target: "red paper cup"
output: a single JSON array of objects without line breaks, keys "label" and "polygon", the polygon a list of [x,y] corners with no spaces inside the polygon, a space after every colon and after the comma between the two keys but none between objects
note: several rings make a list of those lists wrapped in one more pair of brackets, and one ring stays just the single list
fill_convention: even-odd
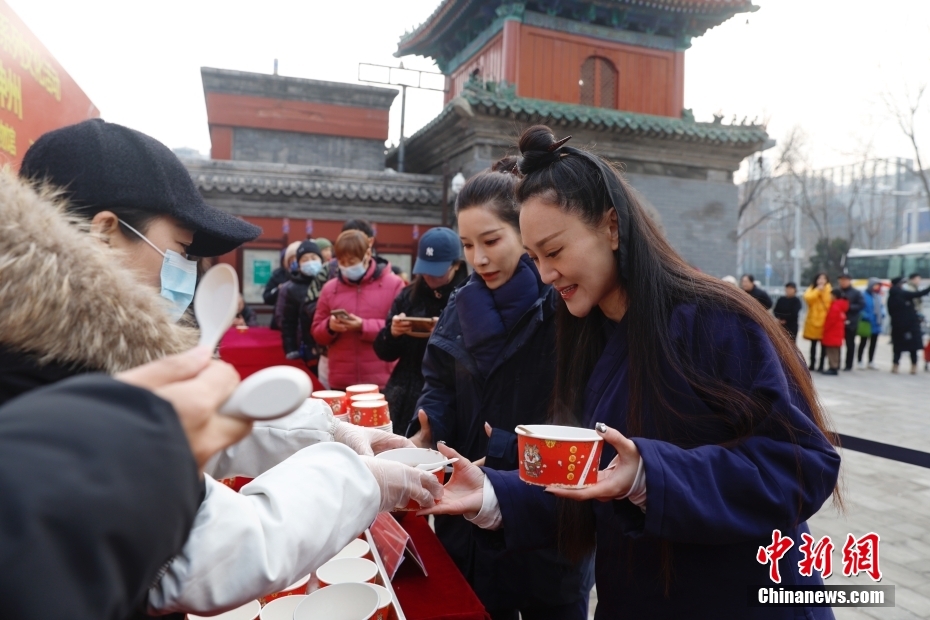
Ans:
[{"label": "red paper cup", "polygon": [[346,403],[347,405],[347,397],[345,392],[334,390],[322,390],[311,393],[311,398],[322,400],[330,406],[335,416],[338,416],[347,413]]},{"label": "red paper cup", "polygon": [[368,427],[380,427],[390,423],[390,415],[387,402],[382,400],[374,401],[358,401],[352,404],[349,421],[356,425]]},{"label": "red paper cup", "polygon": [[386,400],[383,394],[376,392],[370,392],[372,393],[355,394],[348,396],[349,401],[350,405],[356,402],[367,401],[371,401]]},{"label": "red paper cup", "polygon": [[295,595],[303,595],[307,593],[307,588],[311,575],[308,575],[279,592],[268,595],[257,600],[264,606],[270,602],[283,597]]},{"label": "red paper cup", "polygon": [[351,583],[374,583],[378,573],[377,565],[372,561],[362,558],[344,558],[331,560],[317,570],[316,576],[322,588],[336,584]]},{"label": "red paper cup", "polygon": [[[526,425],[515,428],[518,438],[519,475],[524,482],[535,485],[574,488],[594,485],[598,479],[598,467],[603,444],[603,438],[591,429],[550,425]],[[523,429],[529,430],[528,435]]]},{"label": "red paper cup", "polygon": [[187,620],[259,620],[261,609],[261,605],[258,600],[253,600],[240,607],[234,609],[217,615],[207,617],[190,614],[187,614]]},{"label": "red paper cup", "polygon": [[332,560],[348,558],[363,558],[371,560],[373,557],[368,542],[362,539],[356,539],[350,543],[337,554]]},{"label": "red paper cup", "polygon": [[346,393],[350,398],[354,395],[370,393],[379,393],[379,386],[372,384],[356,384],[358,385],[353,385],[346,388]]},{"label": "red paper cup", "polygon": [[308,597],[302,594],[284,597],[276,599],[270,602],[263,607],[260,615],[260,620],[293,620],[295,608]]},{"label": "red paper cup", "polygon": [[376,612],[371,616],[369,620],[390,620],[393,616],[392,612],[393,608],[393,599],[389,591],[384,586],[376,585],[371,586],[379,593],[379,606]]},{"label": "red paper cup", "polygon": [[[375,456],[376,457],[403,463],[412,467],[444,461],[447,458],[439,452],[434,450],[423,448],[401,448],[384,451]],[[427,469],[427,473],[433,473],[441,484],[444,482],[444,466],[440,465],[433,469]],[[415,511],[423,509],[416,500],[412,500],[402,509],[396,509],[399,511]]]},{"label": "red paper cup", "polygon": [[293,620],[368,620],[376,613],[380,602],[380,595],[369,583],[341,583],[320,589],[311,594],[297,606],[294,611]]}]

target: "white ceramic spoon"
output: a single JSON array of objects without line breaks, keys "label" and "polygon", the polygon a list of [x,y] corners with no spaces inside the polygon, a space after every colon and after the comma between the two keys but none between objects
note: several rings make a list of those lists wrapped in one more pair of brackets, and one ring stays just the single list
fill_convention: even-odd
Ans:
[{"label": "white ceramic spoon", "polygon": [[415,467],[420,469],[427,470],[431,470],[441,466],[444,467],[450,464],[453,464],[457,462],[459,458],[449,458],[444,460],[431,463],[424,463],[416,465]]},{"label": "white ceramic spoon", "polygon": [[212,350],[216,348],[222,337],[231,325],[236,315],[238,303],[238,277],[236,271],[228,264],[217,264],[205,273],[197,288],[194,299],[194,310],[201,332],[198,346],[206,346]]},{"label": "white ceramic spoon", "polygon": [[[292,366],[276,366],[261,370],[245,379],[236,389],[220,410],[223,415],[260,420],[267,420],[285,416],[299,408],[310,395],[312,385],[306,373]],[[235,317],[238,304],[238,276],[233,268],[225,264],[218,264],[210,269],[203,277],[196,291],[194,302],[195,315],[201,330],[199,345],[215,349]]]}]

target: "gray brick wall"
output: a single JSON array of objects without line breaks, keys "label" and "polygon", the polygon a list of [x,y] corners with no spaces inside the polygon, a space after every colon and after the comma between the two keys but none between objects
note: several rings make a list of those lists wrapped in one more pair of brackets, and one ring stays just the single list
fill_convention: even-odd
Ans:
[{"label": "gray brick wall", "polygon": [[232,155],[232,160],[305,165],[383,171],[385,167],[384,145],[383,141],[367,139],[295,133],[245,128],[234,128]]},{"label": "gray brick wall", "polygon": [[730,182],[718,182],[628,173],[627,178],[632,185],[658,213],[666,236],[674,247],[688,262],[702,271],[716,277],[734,274],[736,262],[736,214],[738,206],[737,187]]}]

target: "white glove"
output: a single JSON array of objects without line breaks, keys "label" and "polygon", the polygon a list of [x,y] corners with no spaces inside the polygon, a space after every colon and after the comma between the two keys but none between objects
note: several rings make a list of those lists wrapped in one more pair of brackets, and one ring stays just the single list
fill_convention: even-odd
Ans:
[{"label": "white glove", "polygon": [[372,473],[381,491],[381,497],[379,512],[391,511],[398,508],[404,508],[410,500],[414,500],[423,508],[435,506],[435,501],[442,497],[443,487],[434,474],[394,461],[383,459],[378,459],[372,456],[361,456],[362,460]]},{"label": "white glove", "polygon": [[335,441],[343,443],[361,456],[372,456],[386,450],[398,448],[416,448],[415,444],[408,439],[402,436],[372,428],[364,427],[341,421],[337,421],[332,432]]}]

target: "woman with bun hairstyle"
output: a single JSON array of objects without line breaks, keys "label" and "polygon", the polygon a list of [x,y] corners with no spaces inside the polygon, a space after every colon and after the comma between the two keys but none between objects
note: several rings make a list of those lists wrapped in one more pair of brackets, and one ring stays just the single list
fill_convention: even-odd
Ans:
[{"label": "woman with bun hairstyle", "polygon": [[[819,574],[800,576],[798,565],[807,520],[835,493],[840,461],[806,367],[782,328],[750,296],[689,266],[668,243],[618,173],[599,157],[557,141],[546,126],[526,129],[520,140],[522,180],[517,188],[523,242],[545,282],[560,293],[557,323],[557,365],[551,423],[594,428],[605,441],[597,484],[581,489],[543,488],[522,483],[517,472],[480,468],[461,459],[440,503],[423,513],[466,515],[487,532],[487,542],[513,551],[558,542],[567,553],[576,555],[596,550],[597,618],[833,618],[830,608],[748,607],[750,588],[822,584]],[[780,583],[773,583],[768,549],[773,547],[774,529],[794,541],[778,563]],[[439,445],[444,454],[455,456],[455,450]]]},{"label": "woman with bun hairstyle", "polygon": [[[472,460],[481,459],[500,471],[515,470],[518,465],[514,426],[544,422],[555,374],[555,310],[558,295],[549,284],[543,282],[523,246],[514,194],[519,178],[514,174],[516,158],[508,158],[469,179],[457,197],[455,206],[459,233],[467,262],[475,270],[465,283],[452,294],[428,342],[422,366],[425,384],[410,431],[418,430],[412,441],[425,447],[442,441]],[[539,620],[548,619],[585,620],[593,574],[590,554],[575,564],[558,553],[554,541],[520,553],[479,546],[475,536],[482,533],[460,516],[436,517],[436,533],[494,620]]]}]

